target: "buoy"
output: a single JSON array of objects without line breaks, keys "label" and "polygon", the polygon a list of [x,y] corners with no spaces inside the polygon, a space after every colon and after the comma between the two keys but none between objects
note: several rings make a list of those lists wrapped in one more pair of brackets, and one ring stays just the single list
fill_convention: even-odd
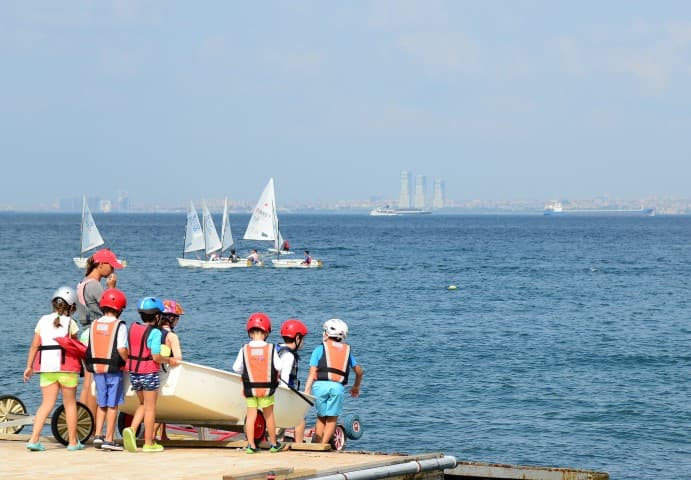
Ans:
[{"label": "buoy", "polygon": [[449,290],[456,290],[457,288],[457,286],[455,285],[451,285],[446,288]]}]

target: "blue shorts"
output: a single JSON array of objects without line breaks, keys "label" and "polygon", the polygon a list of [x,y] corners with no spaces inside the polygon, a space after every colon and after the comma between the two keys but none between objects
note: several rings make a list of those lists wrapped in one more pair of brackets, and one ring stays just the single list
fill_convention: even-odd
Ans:
[{"label": "blue shorts", "polygon": [[342,414],[343,406],[343,402],[345,394],[345,388],[343,384],[331,381],[317,381],[313,384],[312,393],[315,397],[315,406],[318,417],[323,417],[338,416]]},{"label": "blue shorts", "polygon": [[108,407],[113,408],[121,405],[124,401],[123,377],[122,372],[115,372],[113,373],[95,373],[93,376],[96,388],[96,397],[98,406],[104,408]]},{"label": "blue shorts", "polygon": [[157,391],[160,387],[160,373],[158,372],[148,373],[142,374],[131,372],[129,373],[131,386],[134,391]]}]

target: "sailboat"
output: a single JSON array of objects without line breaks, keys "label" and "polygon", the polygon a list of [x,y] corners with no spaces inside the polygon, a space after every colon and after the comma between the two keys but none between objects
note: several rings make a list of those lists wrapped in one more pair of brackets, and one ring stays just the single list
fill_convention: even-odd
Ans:
[{"label": "sailboat", "polygon": [[[89,257],[89,255],[85,255],[85,253],[104,244],[104,240],[99,231],[96,225],[88,205],[86,195],[84,195],[83,200],[81,226],[81,237],[80,241],[81,247],[79,257],[74,257],[73,260],[76,266],[80,268],[85,268]],[[120,260],[124,267],[126,265],[126,261]]]},{"label": "sailboat", "polygon": [[190,208],[187,215],[184,241],[183,256],[176,259],[180,267],[201,267],[203,260],[198,258],[194,259],[184,257],[186,253],[195,252],[205,249],[205,243],[203,230],[198,218],[198,214],[194,206],[193,202],[190,202]]},{"label": "sailboat", "polygon": [[299,259],[280,259],[280,232],[275,200],[274,179],[270,178],[259,199],[254,209],[243,238],[247,240],[272,241],[277,257],[278,258],[272,259],[272,266],[279,268],[311,268],[320,267],[324,264],[319,260],[315,260],[309,265],[305,264]]},{"label": "sailboat", "polygon": [[[278,244],[281,248],[280,253],[282,255],[293,255],[295,251],[291,250],[285,250],[284,247],[284,239],[280,231],[278,233]],[[268,248],[268,253],[275,253],[277,252],[276,248],[272,247]]]},{"label": "sailboat", "polygon": [[[230,249],[234,246],[234,241],[230,225],[227,196],[224,201],[224,207],[222,219],[222,225],[220,242],[219,243],[220,247],[219,258],[215,260],[209,260],[202,262],[202,268],[211,269],[221,269],[236,268],[252,266],[251,262],[245,259],[242,259],[237,262],[232,262],[227,258],[223,258],[223,252]],[[213,225],[213,221],[211,220],[210,224]]]}]

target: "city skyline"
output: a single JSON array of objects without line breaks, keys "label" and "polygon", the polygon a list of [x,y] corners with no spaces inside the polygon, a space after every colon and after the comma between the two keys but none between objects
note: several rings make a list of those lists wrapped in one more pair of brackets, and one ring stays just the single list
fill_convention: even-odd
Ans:
[{"label": "city skyline", "polygon": [[689,196],[691,132],[691,3],[675,0],[659,3],[586,1],[573,4],[535,0],[491,2],[392,0],[338,4],[309,1],[254,3],[153,1],[65,2],[7,0],[0,4],[0,42],[4,183],[0,196],[0,206],[46,205],[70,194],[115,198],[115,190],[124,190],[140,204],[183,203],[193,198],[222,197],[254,201],[269,177],[275,177],[278,200],[285,204],[308,202],[330,204],[344,199],[399,198],[397,175],[402,169],[426,175],[428,184],[437,177],[445,180],[447,199],[459,202],[494,199],[639,198]]}]

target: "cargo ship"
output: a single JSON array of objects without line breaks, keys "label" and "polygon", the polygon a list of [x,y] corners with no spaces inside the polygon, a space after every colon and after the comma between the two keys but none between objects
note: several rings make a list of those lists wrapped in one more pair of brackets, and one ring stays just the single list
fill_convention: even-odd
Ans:
[{"label": "cargo ship", "polygon": [[626,209],[565,209],[560,202],[552,202],[544,207],[544,215],[563,215],[570,216],[572,215],[587,216],[654,216],[654,208]]},{"label": "cargo ship", "polygon": [[432,210],[410,209],[398,209],[390,208],[388,205],[384,207],[378,207],[370,211],[369,216],[394,216],[409,215],[430,214]]}]

